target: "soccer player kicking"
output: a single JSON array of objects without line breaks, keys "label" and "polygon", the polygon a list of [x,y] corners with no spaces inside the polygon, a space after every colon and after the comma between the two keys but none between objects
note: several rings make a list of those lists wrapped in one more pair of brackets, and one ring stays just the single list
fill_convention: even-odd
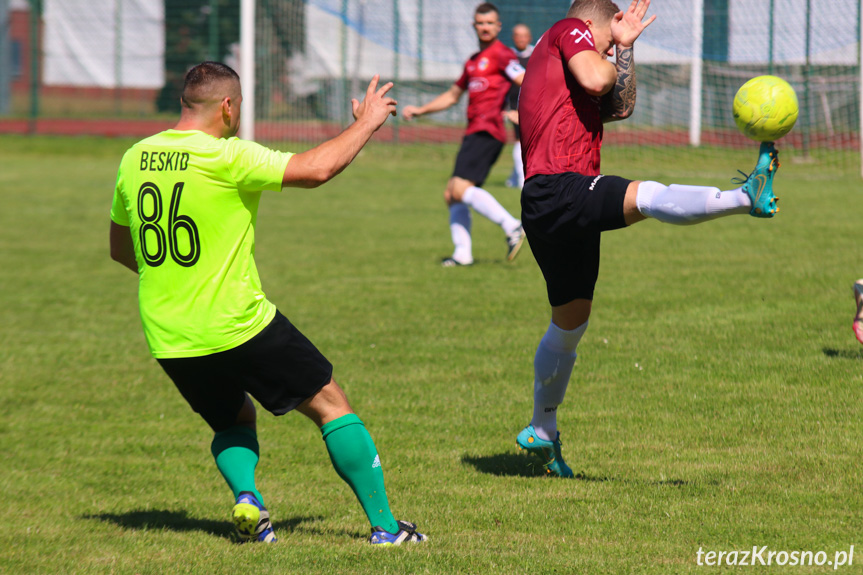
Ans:
[{"label": "soccer player kicking", "polygon": [[262,495],[256,488],[255,470],[259,457],[255,407],[249,396],[277,416],[295,409],[318,425],[337,474],[352,488],[372,525],[371,544],[396,544],[426,540],[411,522],[397,521],[390,511],[381,464],[374,442],[332,375],[332,364],[265,298],[254,260],[256,217],[262,191],[292,187],[311,188],[323,184],[346,168],[390,114],[396,115],[396,101],[387,96],[391,82],[378,89],[378,76],[371,81],[363,101],[352,100],[355,122],[335,138],[301,154],[282,153],[237,138],[242,98],[239,77],[232,69],[220,63],[204,62],[187,72],[181,99],[182,114],[176,127],[140,141],[127,151],[120,164],[111,213],[111,257],[139,275],[139,307],[149,349],[195,412],[199,413],[215,432],[211,447],[216,465],[234,494],[233,521],[242,540],[272,542],[276,539]]},{"label": "soccer player kicking", "polygon": [[[662,184],[654,181],[633,181],[600,173],[600,150],[604,122],[630,117],[635,103],[636,81],[633,57],[633,43],[656,16],[644,20],[651,0],[633,1],[624,13],[609,0],[574,0],[565,18],[546,31],[534,49],[521,89],[519,115],[527,178],[522,195],[523,223],[530,246],[546,280],[548,298],[552,308],[550,325],[539,343],[534,360],[534,405],[532,421],[516,438],[518,447],[540,456],[549,475],[568,477],[574,475],[562,457],[556,415],[565,395],[576,356],[576,348],[587,327],[599,265],[601,232],[627,227],[648,217],[670,224],[689,225],[733,214],[750,214],[757,217],[772,217],[778,210],[771,183],[780,164],[773,143],[762,143],[756,167],[739,188],[725,192],[713,187]],[[616,54],[615,65],[607,60]]]},{"label": "soccer player kicking", "polygon": [[487,191],[481,187],[499,156],[506,140],[506,135],[502,112],[511,84],[520,85],[525,72],[515,53],[497,39],[502,27],[498,10],[492,3],[482,3],[475,9],[474,26],[480,45],[480,51],[469,58],[465,65],[462,76],[447,90],[423,106],[405,106],[402,116],[407,120],[423,115],[444,110],[458,103],[464,92],[468,91],[468,126],[456,159],[454,170],[445,190],[444,199],[449,207],[451,236],[454,246],[453,255],[441,261],[444,267],[466,266],[473,264],[470,207],[502,228],[506,236],[508,261],[514,260],[522,246],[525,236],[520,221],[514,217]]}]

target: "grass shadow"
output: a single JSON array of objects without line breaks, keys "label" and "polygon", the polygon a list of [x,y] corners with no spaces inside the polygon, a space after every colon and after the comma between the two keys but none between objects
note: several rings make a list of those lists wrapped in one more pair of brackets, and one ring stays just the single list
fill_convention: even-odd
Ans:
[{"label": "grass shadow", "polygon": [[852,350],[846,349],[824,348],[822,350],[824,355],[830,358],[852,359],[863,360],[863,349],[859,349]]},{"label": "grass shadow", "polygon": [[[463,455],[461,459],[463,463],[473,466],[478,472],[499,476],[534,477],[549,477],[537,458],[521,454],[503,453],[489,456],[479,456]],[[616,482],[623,484],[635,484],[665,487],[683,487],[693,485],[693,482],[681,479],[646,480],[642,479],[620,479],[615,477],[591,475],[581,471],[574,474],[573,479],[580,481],[597,483]],[[711,485],[718,485],[718,481],[713,480],[707,483]]]},{"label": "grass shadow", "polygon": [[[506,259],[506,256],[501,258],[480,258],[474,259],[473,263],[468,266],[460,266],[463,267],[473,268],[487,266],[493,266],[511,268],[513,267],[513,262]],[[439,263],[451,256],[446,256],[435,260]],[[522,251],[527,248],[525,246]]]},{"label": "grass shadow", "polygon": [[[218,537],[233,541],[238,542],[231,522],[227,520],[221,521],[189,517],[187,512],[183,510],[178,511],[154,509],[155,510],[135,510],[122,513],[105,513],[81,516],[86,519],[110,522],[127,529],[150,530],[167,530],[180,532],[199,531]],[[285,520],[273,521],[273,527],[278,532],[292,532],[302,523],[318,521],[322,517],[307,517],[299,516]],[[356,535],[352,531],[350,535]]]},{"label": "grass shadow", "polygon": [[[544,477],[548,475],[538,459],[522,454],[503,453],[489,456],[476,456],[466,455],[462,456],[462,462],[472,466],[479,472],[499,476],[534,477]],[[613,481],[613,478],[592,476],[580,472],[575,474],[574,478],[582,481],[595,482]]]}]

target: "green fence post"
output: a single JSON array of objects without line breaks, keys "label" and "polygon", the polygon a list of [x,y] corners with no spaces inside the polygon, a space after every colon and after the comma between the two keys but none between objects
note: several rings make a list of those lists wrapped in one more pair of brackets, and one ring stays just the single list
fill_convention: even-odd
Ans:
[{"label": "green fence post", "polygon": [[114,96],[114,111],[118,116],[122,110],[122,97],[121,93],[123,82],[122,72],[123,70],[123,58],[122,54],[123,48],[122,21],[122,8],[123,0],[115,0],[114,25],[114,81],[115,85],[113,90]]},{"label": "green fence post", "polygon": [[[393,43],[394,57],[394,61],[393,80],[394,84],[398,85],[399,75],[400,44],[400,23],[399,0],[393,0],[394,37]],[[396,115],[393,120],[393,140],[397,145],[399,141],[399,119]]]},{"label": "green fence post", "polygon": [[423,0],[418,0],[418,16],[417,23],[418,27],[417,40],[417,78],[419,84],[423,79],[423,31],[424,27],[423,22],[424,12],[423,8],[424,4]]},{"label": "green fence post", "polygon": [[805,37],[805,54],[804,83],[803,106],[805,113],[805,119],[803,123],[802,145],[804,158],[809,158],[810,152],[810,132],[812,124],[812,118],[810,102],[810,86],[811,64],[811,0],[806,0]]},{"label": "green fence post", "polygon": [[219,50],[218,48],[219,44],[219,9],[218,0],[210,0],[209,5],[209,18],[208,22],[209,26],[208,35],[208,58],[212,61],[220,61]]},{"label": "green fence post", "polygon": [[42,9],[41,0],[30,0],[30,85],[31,90],[30,99],[30,110],[28,131],[33,135],[36,131],[36,125],[39,112],[39,86],[40,80],[39,76],[40,42],[39,34]]},{"label": "green fence post", "polygon": [[769,42],[768,57],[768,74],[773,75],[774,73],[774,24],[775,4],[775,0],[770,0],[769,11],[768,41]]},{"label": "green fence post", "polygon": [[348,0],[342,0],[341,13],[342,20],[341,31],[341,93],[337,94],[336,103],[338,111],[338,119],[341,124],[345,124],[346,122],[344,101],[348,93],[347,76],[348,32]]},{"label": "green fence post", "polygon": [[11,28],[9,8],[9,0],[0,0],[0,115],[6,115],[10,110],[12,67],[10,29]]}]

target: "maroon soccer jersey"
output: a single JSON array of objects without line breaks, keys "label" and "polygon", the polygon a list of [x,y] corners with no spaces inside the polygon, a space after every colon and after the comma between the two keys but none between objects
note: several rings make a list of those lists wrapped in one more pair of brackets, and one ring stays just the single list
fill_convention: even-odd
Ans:
[{"label": "maroon soccer jersey", "polygon": [[468,123],[466,134],[471,134],[486,130],[496,139],[502,142],[507,141],[502,114],[505,101],[511,85],[511,80],[524,72],[515,53],[497,39],[490,46],[475,54],[466,62],[463,73],[456,83],[461,89],[468,91]]},{"label": "maroon soccer jersey", "polygon": [[600,112],[600,98],[589,95],[578,83],[568,68],[567,63],[577,53],[587,50],[596,50],[594,39],[586,24],[578,19],[564,19],[552,26],[537,42],[524,78],[519,99],[519,115],[523,158],[525,163],[526,178],[539,174],[556,174],[572,172],[590,176],[600,174],[600,152],[603,130]]}]

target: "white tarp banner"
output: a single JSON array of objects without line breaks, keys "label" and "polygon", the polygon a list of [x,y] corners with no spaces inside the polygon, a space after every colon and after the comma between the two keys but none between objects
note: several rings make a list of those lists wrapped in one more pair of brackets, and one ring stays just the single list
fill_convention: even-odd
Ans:
[{"label": "white tarp banner", "polygon": [[[379,72],[385,79],[393,79],[396,71],[400,80],[427,80],[457,80],[461,73],[465,60],[479,49],[477,38],[471,25],[478,0],[450,0],[446,2],[424,2],[421,22],[418,2],[405,1],[399,2],[399,21],[396,27],[392,0],[361,0],[349,2],[347,13],[342,14],[342,0],[308,0],[305,6],[305,55],[295,69],[299,76],[306,78],[338,78],[342,76],[368,78]],[[396,61],[396,38],[398,38],[398,61]]]},{"label": "white tarp banner", "polygon": [[43,16],[44,22],[44,83],[48,85],[145,88],[160,88],[165,84],[164,61],[165,42],[164,31],[164,5],[162,1],[150,0],[45,0]]},{"label": "white tarp banner", "polygon": [[[770,22],[773,21],[773,62],[783,64],[802,64],[806,63],[807,0],[786,0],[770,2],[764,1],[754,10],[751,0],[731,0],[729,19],[729,62],[734,63],[767,63],[770,56]],[[810,47],[810,63],[822,65],[857,65],[858,12],[860,0],[808,0],[809,5]],[[769,9],[773,3],[773,14]]]},{"label": "white tarp banner", "polygon": [[[418,0],[397,0],[399,27],[395,26],[394,0],[350,0],[344,13],[342,0],[307,0],[305,6],[305,53],[293,68],[303,78],[369,77],[377,72],[391,80],[396,69],[400,80],[422,79],[432,81],[455,80],[460,76],[464,61],[479,48],[471,23],[478,0],[451,0],[444,2],[423,2],[421,19]],[[770,58],[769,37],[771,17],[773,21],[773,62],[779,64],[800,64],[806,60],[806,0],[776,0],[772,16],[768,0],[729,0],[728,61],[739,64],[767,64]],[[658,17],[636,44],[636,62],[647,64],[688,64],[700,48],[693,43],[695,3],[707,0],[663,0],[651,3],[650,12]],[[855,64],[857,56],[857,0],[808,0],[810,4],[810,61],[815,64]],[[567,2],[562,2],[559,14],[549,14],[549,25],[565,15]],[[500,38],[509,45],[510,23],[505,22]],[[535,31],[535,41],[543,31]],[[396,42],[399,56],[396,63]]]},{"label": "white tarp banner", "polygon": [[[773,21],[773,64],[803,64],[806,60],[806,34],[807,0],[775,0],[771,15],[771,2],[750,0],[729,0],[728,29],[728,62],[734,64],[767,64],[770,59],[770,22]],[[679,64],[689,62],[696,47],[693,42],[693,27],[694,2],[704,2],[707,7],[707,0],[664,0],[651,3],[649,13],[658,17],[645,31],[636,43],[635,58],[637,63]],[[857,22],[858,0],[809,0],[810,38],[810,60],[812,64],[851,65],[857,64]],[[712,24],[708,18],[704,25],[704,35]]]}]

